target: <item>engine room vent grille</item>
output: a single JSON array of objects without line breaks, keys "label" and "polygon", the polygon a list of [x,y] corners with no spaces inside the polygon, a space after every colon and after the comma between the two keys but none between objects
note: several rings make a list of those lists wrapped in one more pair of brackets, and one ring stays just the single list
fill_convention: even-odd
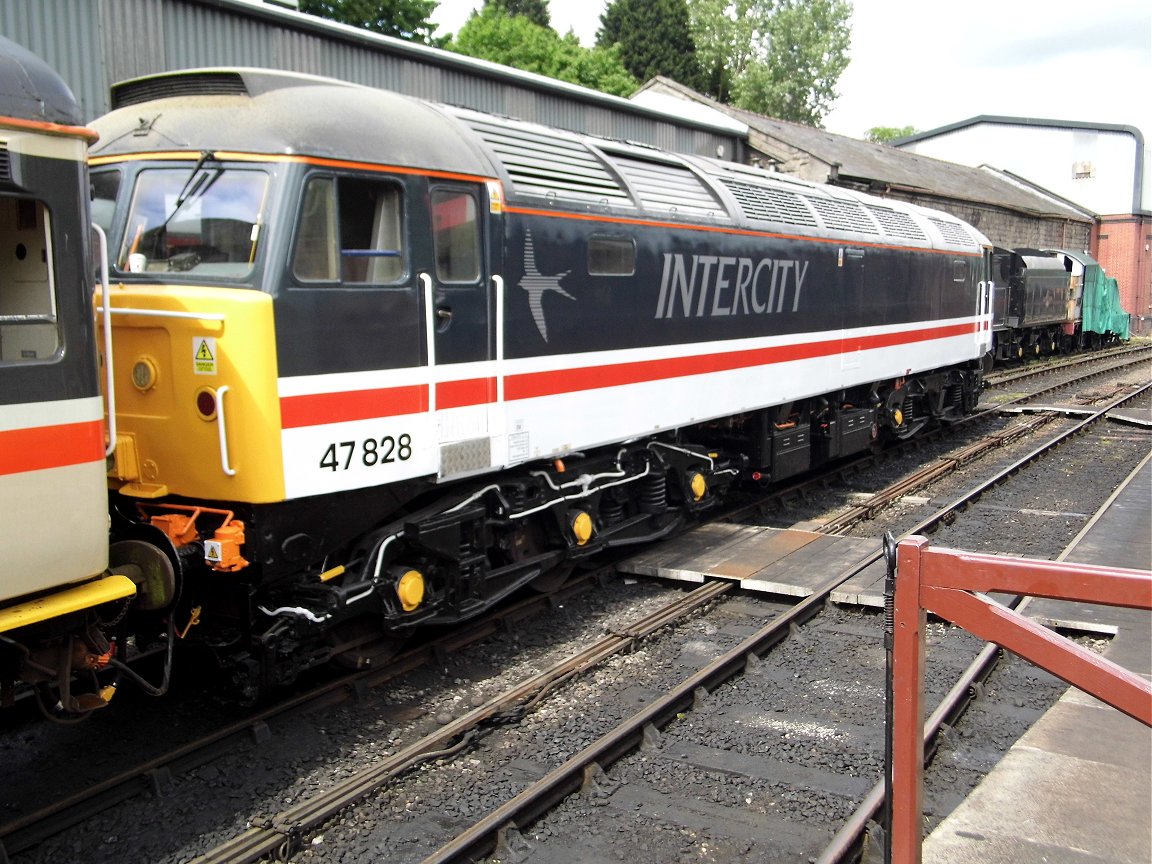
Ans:
[{"label": "engine room vent grille", "polygon": [[114,109],[170,97],[217,95],[249,95],[241,74],[233,72],[206,72],[149,78],[115,85],[112,90],[112,108]]},{"label": "engine room vent grille", "polygon": [[876,235],[880,233],[875,223],[868,216],[862,207],[852,202],[806,195],[806,200],[820,216],[826,227],[836,229]]},{"label": "engine room vent grille", "polygon": [[723,206],[708,187],[687,167],[634,158],[610,153],[613,163],[617,167],[639,196],[642,205],[646,210],[658,214],[666,213],[728,219],[728,215]]},{"label": "engine room vent grille", "polygon": [[948,221],[935,218],[929,217],[931,222],[936,226],[943,236],[946,241],[962,245],[974,245],[976,240],[967,232],[963,226],[958,223]]},{"label": "engine room vent grille", "polygon": [[721,180],[732,193],[749,219],[802,226],[817,227],[817,222],[811,210],[805,205],[800,196],[794,193],[770,187],[751,184],[722,177]]},{"label": "engine room vent grille", "polygon": [[472,112],[456,111],[456,115],[478,134],[491,149],[510,175],[516,192],[520,194],[550,197],[573,201],[603,203],[633,207],[631,198],[595,155],[578,140],[560,132],[540,127],[494,122]]},{"label": "engine room vent grille", "polygon": [[12,182],[11,165],[7,142],[0,141],[0,183],[8,184]]},{"label": "engine room vent grille", "polygon": [[924,241],[928,239],[924,232],[911,216],[905,213],[888,208],[871,205],[866,205],[868,209],[884,229],[885,233],[890,236]]}]

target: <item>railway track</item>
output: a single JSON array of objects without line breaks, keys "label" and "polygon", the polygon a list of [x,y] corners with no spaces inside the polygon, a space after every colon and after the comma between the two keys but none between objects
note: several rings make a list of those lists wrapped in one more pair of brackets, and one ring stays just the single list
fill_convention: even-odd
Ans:
[{"label": "railway track", "polygon": [[1123,365],[1134,360],[1145,359],[1152,355],[1152,345],[1138,344],[1088,354],[1065,357],[1050,361],[1029,363],[1022,368],[1010,368],[1003,371],[995,371],[985,376],[986,387],[996,387],[1053,373],[1100,363],[1112,368],[1110,361],[1117,358],[1123,361]]},{"label": "railway track", "polygon": [[[546,682],[544,678],[520,690],[521,699],[506,693],[471,712],[467,723],[462,718],[424,741],[407,746],[385,769],[378,767],[373,780],[351,782],[342,801],[315,801],[253,825],[253,835],[243,840],[241,847],[202,860],[253,860],[261,855],[287,852],[303,833],[337,814],[351,802],[380,787],[424,758],[444,758],[451,748],[466,747],[481,728],[507,722],[510,715],[525,712],[558,685],[593,667],[595,662],[585,659],[570,663]],[[33,847],[48,836],[106,806],[163,783],[170,774],[204,762],[214,751],[239,735],[259,734],[273,713],[252,717],[212,736],[211,740],[194,742],[167,758],[150,762],[87,793],[19,821],[0,827],[0,840],[10,854]],[[402,673],[431,658],[440,657],[507,624],[487,621],[452,639],[390,660],[387,671],[369,669],[295,700],[287,709],[333,702]],[[905,483],[898,489],[887,490],[853,514],[839,515],[822,530],[842,531],[854,521],[870,517],[882,504],[882,499],[893,500],[916,487]],[[710,586],[715,595],[676,604],[680,612],[668,611],[651,620],[668,622],[681,619],[700,603],[707,603],[729,589],[726,584]],[[615,651],[625,651],[651,632],[648,624],[638,623],[615,640]],[[784,618],[784,631],[822,603],[819,599],[806,606],[802,604]],[[507,612],[505,622],[527,614],[534,604],[528,603]],[[761,652],[783,636],[766,634],[754,646]],[[601,661],[614,653],[601,645],[591,653]],[[931,482],[937,476],[930,472],[921,476],[919,483]],[[699,683],[689,693],[699,699],[698,687],[709,687]],[[1093,422],[1083,421],[1069,435]],[[622,734],[614,749],[632,734]],[[1115,406],[1111,404],[1097,414],[1098,418]],[[713,669],[711,676],[732,674]],[[542,598],[535,603],[558,602]],[[927,525],[913,530],[928,530]]]},{"label": "railway track", "polygon": [[[881,550],[845,571],[833,575],[810,596],[792,606],[756,632],[648,704],[423,859],[423,863],[471,861],[498,848],[505,850],[502,859],[523,840],[523,831],[568,796],[582,789],[588,792],[604,786],[603,773],[620,759],[656,738],[655,731],[707,703],[715,691],[759,665],[763,655],[823,609],[831,592],[881,555]],[[407,764],[408,753],[447,755],[446,738],[459,742],[454,747],[467,746],[466,735],[493,717],[499,704],[510,711],[512,700],[502,697],[462,718],[451,730],[406,748],[396,765],[375,768],[370,772],[253,828],[197,860],[198,864],[251,861],[276,851],[286,860],[300,834],[325,822],[350,803],[378,789]],[[939,525],[956,517],[967,505],[1096,422],[1122,403],[1152,388],[1150,384],[1140,391],[1109,403],[1089,419],[1080,422],[914,526],[909,533],[931,533]],[[977,680],[986,675],[995,652],[986,648],[956,681],[932,717],[935,728],[926,730],[930,742],[946,722],[954,721],[958,706]],[[550,682],[565,680],[578,670],[590,668],[588,659],[600,652],[594,645],[591,653],[568,659],[546,674]],[[728,590],[727,584],[709,583],[691,594],[691,609],[712,601]],[[640,635],[639,630],[611,639],[617,646]],[[536,684],[527,681],[517,693],[536,693]],[[670,611],[654,617],[664,623],[678,616]],[[644,636],[655,631],[643,628]]]}]

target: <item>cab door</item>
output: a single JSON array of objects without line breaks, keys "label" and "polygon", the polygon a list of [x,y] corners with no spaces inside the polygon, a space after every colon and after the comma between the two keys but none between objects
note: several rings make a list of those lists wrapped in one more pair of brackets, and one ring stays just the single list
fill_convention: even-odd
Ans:
[{"label": "cab door", "polygon": [[489,259],[486,190],[479,184],[432,181],[428,184],[428,241],[418,271],[424,296],[429,371],[432,381],[430,410],[434,413],[440,451],[439,476],[453,477],[489,469],[494,464],[489,415],[498,395],[491,328],[492,316],[492,284]]}]

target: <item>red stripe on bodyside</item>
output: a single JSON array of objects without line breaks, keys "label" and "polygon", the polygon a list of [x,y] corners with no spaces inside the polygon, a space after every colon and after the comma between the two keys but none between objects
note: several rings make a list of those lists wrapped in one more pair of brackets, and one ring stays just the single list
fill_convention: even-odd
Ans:
[{"label": "red stripe on bodyside", "polygon": [[670,379],[835,355],[845,351],[867,350],[970,334],[973,324],[966,323],[916,331],[852,337],[848,340],[833,339],[817,342],[792,344],[775,347],[697,356],[665,358],[656,360],[579,369],[570,369],[510,376],[505,383],[505,398],[509,401],[608,387]]},{"label": "red stripe on bodyside", "polygon": [[[728,371],[909,344],[971,334],[977,325],[970,322],[906,332],[884,333],[739,351],[513,375],[506,379],[505,399],[509,401]],[[424,412],[428,410],[428,385],[412,385],[405,387],[281,397],[282,426],[286,429]],[[492,403],[496,398],[496,379],[489,377],[436,383],[437,409],[445,409]]]},{"label": "red stripe on bodyside", "polygon": [[68,424],[4,431],[0,431],[0,475],[4,475],[56,468],[104,460],[105,447],[102,421],[94,420]]},{"label": "red stripe on bodyside", "polygon": [[428,386],[423,384],[400,387],[283,397],[280,401],[282,428],[286,429],[403,415],[428,411]]},{"label": "red stripe on bodyside", "polygon": [[436,403],[437,409],[445,409],[487,404],[495,402],[497,389],[495,377],[493,377],[441,382],[436,385]]}]

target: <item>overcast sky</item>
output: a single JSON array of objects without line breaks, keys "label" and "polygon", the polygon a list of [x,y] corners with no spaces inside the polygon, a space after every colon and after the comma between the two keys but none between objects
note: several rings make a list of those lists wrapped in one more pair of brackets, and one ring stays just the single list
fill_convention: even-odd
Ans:
[{"label": "overcast sky", "polygon": [[[925,0],[853,0],[851,62],[839,82],[840,97],[823,123],[828,130],[860,138],[872,126],[912,126],[922,131],[983,114],[1131,125],[1152,136],[1152,3],[1147,0],[971,0],[946,5]],[[606,0],[551,0],[550,10],[553,27],[563,34],[571,27],[584,45],[592,46]],[[442,0],[432,18],[440,35],[456,32],[482,0]]]}]

